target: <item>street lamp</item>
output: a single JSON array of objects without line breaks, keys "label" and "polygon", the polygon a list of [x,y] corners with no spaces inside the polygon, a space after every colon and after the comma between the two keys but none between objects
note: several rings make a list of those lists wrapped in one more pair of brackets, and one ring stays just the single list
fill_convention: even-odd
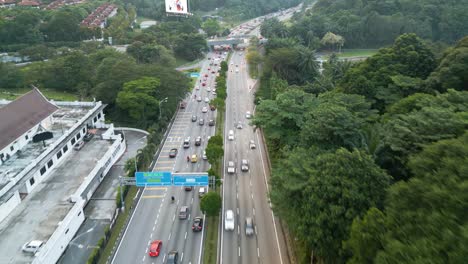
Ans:
[{"label": "street lamp", "polygon": [[167,97],[165,98],[159,102],[159,120],[161,120],[161,112],[162,114],[161,109],[161,105],[163,102],[167,102],[168,98]]}]

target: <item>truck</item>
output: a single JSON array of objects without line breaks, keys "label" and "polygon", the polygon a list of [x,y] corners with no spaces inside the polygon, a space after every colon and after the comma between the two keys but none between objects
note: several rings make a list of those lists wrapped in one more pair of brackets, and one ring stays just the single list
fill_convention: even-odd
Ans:
[{"label": "truck", "polygon": [[179,106],[181,110],[182,109],[185,109],[187,104],[185,101],[181,101]]}]

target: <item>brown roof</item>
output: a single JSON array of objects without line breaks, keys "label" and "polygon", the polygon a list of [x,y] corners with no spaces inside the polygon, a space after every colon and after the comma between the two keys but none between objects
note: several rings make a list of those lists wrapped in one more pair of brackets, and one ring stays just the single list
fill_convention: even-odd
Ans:
[{"label": "brown roof", "polygon": [[0,150],[7,146],[19,137],[38,124],[57,110],[59,108],[47,101],[47,100],[38,89],[34,88],[33,90],[22,96],[0,109]]},{"label": "brown roof", "polygon": [[38,6],[41,4],[37,2],[32,0],[24,0],[22,1],[17,5],[24,6]]},{"label": "brown roof", "polygon": [[4,5],[5,3],[5,5],[8,4],[15,4],[16,0],[0,0],[0,5]]}]

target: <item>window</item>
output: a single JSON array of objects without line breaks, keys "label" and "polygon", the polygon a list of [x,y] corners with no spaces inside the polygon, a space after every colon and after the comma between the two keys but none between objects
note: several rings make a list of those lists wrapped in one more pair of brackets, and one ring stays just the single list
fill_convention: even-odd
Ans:
[{"label": "window", "polygon": [[29,182],[31,186],[34,185],[35,181],[33,176],[29,181]]},{"label": "window", "polygon": [[81,138],[81,134],[79,132],[76,136],[76,138],[77,140]]},{"label": "window", "polygon": [[57,154],[57,159],[61,158],[62,154],[62,153],[60,150]]},{"label": "window", "polygon": [[69,230],[70,229],[66,229],[65,234],[67,234]]},{"label": "window", "polygon": [[29,136],[27,135],[25,135],[25,139],[28,140],[29,138]]},{"label": "window", "polygon": [[81,210],[78,214],[79,217],[81,214]]},{"label": "window", "polygon": [[47,164],[49,169],[53,164],[53,160],[49,160],[49,161]]},{"label": "window", "polygon": [[14,146],[10,146],[10,150],[13,151],[14,150]]},{"label": "window", "polygon": [[93,117],[95,118],[93,119],[95,124],[97,121],[97,117]]},{"label": "window", "polygon": [[101,117],[101,113],[98,113],[97,117],[100,119]]},{"label": "window", "polygon": [[72,138],[71,143],[73,146],[75,144],[76,140],[75,138]]},{"label": "window", "polygon": [[45,171],[46,173],[46,168],[44,165],[40,170],[40,174],[43,175],[44,175]]},{"label": "window", "polygon": [[82,131],[83,131],[84,134],[86,131],[86,127],[84,127]]},{"label": "window", "polygon": [[66,153],[68,151],[68,147],[66,144],[63,148],[63,153]]}]

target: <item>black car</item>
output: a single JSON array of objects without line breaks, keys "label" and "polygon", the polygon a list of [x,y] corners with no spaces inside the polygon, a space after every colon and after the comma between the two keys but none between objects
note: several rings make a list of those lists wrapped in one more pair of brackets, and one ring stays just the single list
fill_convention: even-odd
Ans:
[{"label": "black car", "polygon": [[177,156],[178,150],[179,149],[174,148],[170,150],[169,155],[170,158],[175,158]]},{"label": "black car", "polygon": [[209,124],[208,122],[209,126],[214,126],[215,124],[214,120],[209,120]]},{"label": "black car", "polygon": [[173,251],[169,252],[167,256],[168,258],[166,263],[169,264],[177,264],[178,262],[178,252],[176,251]]},{"label": "black car", "polygon": [[201,144],[201,137],[197,137],[195,141],[195,146],[200,146]]},{"label": "black car", "polygon": [[195,217],[194,220],[192,227],[193,232],[197,232],[202,230],[203,226],[203,218],[201,217]]},{"label": "black car", "polygon": [[84,136],[83,140],[86,142],[90,141],[94,136],[94,134],[88,133]]}]

